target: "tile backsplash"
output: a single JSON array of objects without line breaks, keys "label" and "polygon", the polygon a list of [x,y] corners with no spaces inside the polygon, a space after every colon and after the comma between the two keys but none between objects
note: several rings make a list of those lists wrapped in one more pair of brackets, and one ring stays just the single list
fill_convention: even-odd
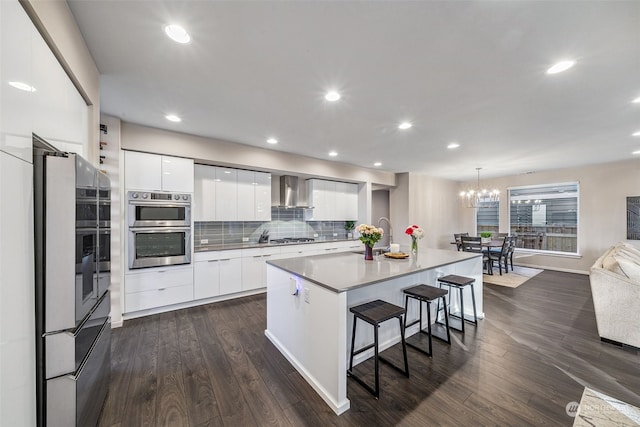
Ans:
[{"label": "tile backsplash", "polygon": [[[345,221],[305,221],[305,208],[288,208],[272,207],[272,220],[267,222],[255,221],[220,222],[195,222],[194,231],[194,244],[196,248],[200,246],[207,245],[242,243],[244,238],[248,238],[248,242],[257,242],[263,230],[268,229],[270,239],[275,239],[289,237],[310,237],[319,240],[345,239],[348,235],[344,228]],[[202,244],[203,240],[207,242]]]}]

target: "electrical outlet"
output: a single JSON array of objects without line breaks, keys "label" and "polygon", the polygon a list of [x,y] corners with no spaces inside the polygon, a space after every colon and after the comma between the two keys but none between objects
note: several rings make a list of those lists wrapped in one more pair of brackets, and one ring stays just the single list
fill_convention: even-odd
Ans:
[{"label": "electrical outlet", "polygon": [[339,235],[337,233],[333,233],[333,237],[337,237]]},{"label": "electrical outlet", "polygon": [[243,237],[242,240],[242,242],[248,242],[249,240],[249,238],[247,237]]},{"label": "electrical outlet", "polygon": [[307,287],[305,287],[304,292],[304,299],[307,304],[311,303],[310,302],[310,289]]},{"label": "electrical outlet", "polygon": [[314,233],[313,236],[314,238],[318,238],[319,236],[319,234],[318,233]]},{"label": "electrical outlet", "polygon": [[208,244],[208,239],[201,239],[200,242],[200,244]]}]

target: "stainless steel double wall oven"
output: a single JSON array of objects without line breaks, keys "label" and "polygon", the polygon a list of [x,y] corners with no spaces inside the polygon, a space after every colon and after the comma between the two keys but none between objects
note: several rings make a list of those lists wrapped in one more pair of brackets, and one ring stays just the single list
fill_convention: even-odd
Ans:
[{"label": "stainless steel double wall oven", "polygon": [[186,264],[191,263],[191,195],[183,193],[168,193],[131,191],[127,193],[128,203],[128,210],[127,215],[129,228],[128,247],[129,269]]},{"label": "stainless steel double wall oven", "polygon": [[110,374],[110,340],[111,334],[109,285],[110,281],[110,183],[108,178],[80,156],[70,153],[59,152],[45,142],[34,137],[34,191],[36,304],[38,421],[39,426],[95,426],[108,390]]}]

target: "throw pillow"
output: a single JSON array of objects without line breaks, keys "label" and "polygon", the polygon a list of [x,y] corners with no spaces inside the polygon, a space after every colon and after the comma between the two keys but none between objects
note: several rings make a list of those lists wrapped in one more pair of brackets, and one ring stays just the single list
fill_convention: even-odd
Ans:
[{"label": "throw pillow", "polygon": [[640,265],[635,263],[629,259],[623,256],[617,259],[619,266],[627,277],[636,282],[640,283]]}]

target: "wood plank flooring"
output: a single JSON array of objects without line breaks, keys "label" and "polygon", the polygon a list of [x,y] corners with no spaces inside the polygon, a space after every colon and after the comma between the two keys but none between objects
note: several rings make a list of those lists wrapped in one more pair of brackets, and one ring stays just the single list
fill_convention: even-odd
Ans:
[{"label": "wood plank flooring", "polygon": [[[584,385],[640,407],[640,353],[601,342],[597,334],[588,276],[546,271],[515,289],[491,285],[484,286],[485,317],[477,328],[468,325],[465,336],[455,331],[451,347],[435,339],[433,359],[409,348],[410,379],[381,363],[381,398],[376,400],[354,381],[348,379],[348,394],[352,409],[337,417],[314,391],[265,337],[266,319],[266,295],[260,295],[126,321],[124,327],[113,330],[112,357],[112,375],[109,394],[99,421],[100,426],[324,426],[423,426],[427,425],[502,426],[571,426],[574,420],[565,413],[567,403],[580,400]],[[373,381],[373,363],[367,360],[355,369],[368,380]],[[397,345],[384,353],[389,359],[401,364],[402,351]]]}]

